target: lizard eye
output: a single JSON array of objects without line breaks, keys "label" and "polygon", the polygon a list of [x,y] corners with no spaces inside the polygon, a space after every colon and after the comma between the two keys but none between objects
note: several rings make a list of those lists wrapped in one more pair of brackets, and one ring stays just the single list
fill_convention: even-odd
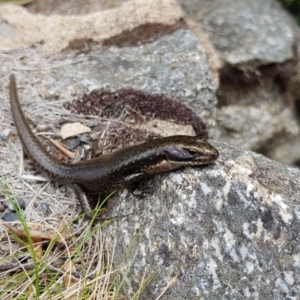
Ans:
[{"label": "lizard eye", "polygon": [[190,149],[185,149],[185,150],[189,155],[193,156],[197,154],[197,152]]}]

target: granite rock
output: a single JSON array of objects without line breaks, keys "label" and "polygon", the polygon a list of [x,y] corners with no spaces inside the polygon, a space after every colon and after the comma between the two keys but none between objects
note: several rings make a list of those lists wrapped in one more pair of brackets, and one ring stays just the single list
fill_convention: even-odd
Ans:
[{"label": "granite rock", "polygon": [[272,63],[280,63],[292,58],[293,54],[292,49],[294,42],[294,35],[291,18],[282,8],[276,0],[268,0],[264,1],[256,0],[250,2],[246,0],[239,1],[229,0],[216,0],[210,1],[201,0],[197,1],[181,1],[184,10],[195,20],[201,24],[208,34],[223,63],[244,67],[252,68],[258,65]]},{"label": "granite rock", "polygon": [[154,192],[140,201],[124,192],[120,196],[110,216],[119,216],[116,220],[107,224],[104,228],[108,243],[115,246],[115,262],[122,263],[126,252],[128,260],[126,271],[130,268],[130,272],[126,275],[125,294],[130,295],[136,290],[143,278],[155,274],[154,278],[144,292],[140,299],[156,299],[164,289],[168,289],[161,299],[232,299],[297,299],[299,294],[300,252],[299,232],[300,228],[300,171],[275,162],[255,153],[241,150],[225,144],[213,142],[220,151],[220,158],[217,162],[202,168],[189,168],[160,176],[152,183]]}]

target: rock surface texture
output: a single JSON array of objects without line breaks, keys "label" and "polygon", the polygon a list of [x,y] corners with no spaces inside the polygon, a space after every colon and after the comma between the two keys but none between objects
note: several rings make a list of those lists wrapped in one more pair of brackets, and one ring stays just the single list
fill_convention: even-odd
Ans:
[{"label": "rock surface texture", "polygon": [[170,285],[163,299],[296,299],[299,293],[300,257],[300,240],[299,236],[300,222],[300,171],[275,162],[255,153],[241,150],[225,144],[215,142],[214,144],[220,151],[220,159],[215,163],[203,168],[190,168],[167,175],[162,175],[156,180],[153,194],[139,201],[125,193],[121,195],[121,201],[114,208],[110,215],[124,216],[107,225],[111,245],[117,238],[116,259],[121,262],[127,250],[131,247],[130,256],[134,258],[130,274],[127,278],[126,294],[132,294],[144,274],[157,274],[141,299],[155,299],[166,287]]},{"label": "rock surface texture", "polygon": [[[117,192],[110,200],[112,209],[106,217],[118,217],[103,228],[103,233],[107,238],[108,252],[114,247],[116,267],[125,263],[123,294],[129,297],[133,295],[145,278],[153,278],[140,297],[144,299],[168,299],[298,299],[300,292],[300,171],[250,151],[256,151],[284,163],[297,165],[300,161],[300,130],[293,110],[300,94],[295,91],[299,82],[297,37],[300,30],[276,0],[252,1],[215,0],[181,1],[181,7],[175,0],[127,1],[110,9],[85,15],[82,10],[78,15],[67,14],[68,6],[64,6],[64,15],[42,15],[39,7],[30,7],[41,14],[31,13],[22,7],[0,6],[0,88],[1,152],[0,165],[17,196],[25,200],[27,220],[55,222],[78,214],[74,197],[63,197],[64,190],[39,184],[31,189],[19,179],[20,144],[15,141],[8,96],[9,75],[13,72],[18,80],[20,98],[26,114],[36,127],[40,126],[57,134],[62,123],[78,122],[92,128],[92,134],[71,141],[75,146],[79,144],[77,159],[86,158],[85,152],[91,145],[90,140],[100,140],[101,149],[106,148],[105,135],[112,133],[114,149],[145,139],[149,135],[192,134],[199,115],[206,124],[212,143],[220,152],[220,160],[205,167],[189,168],[158,176],[150,180],[148,194],[142,199],[137,199],[126,191]],[[47,214],[40,207],[40,200],[49,207]],[[142,99],[138,106],[130,107],[134,99]],[[107,127],[98,129],[98,123],[108,122]],[[61,200],[53,201],[54,193]],[[54,12],[50,7],[46,13]],[[112,123],[115,131],[109,129]],[[77,113],[88,112],[85,116]]]},{"label": "rock surface texture", "polygon": [[244,67],[247,65],[252,68],[256,65],[284,62],[292,58],[293,54],[292,49],[294,42],[294,34],[291,25],[291,19],[280,6],[278,2],[271,0],[262,1],[258,0],[250,1],[242,0],[237,2],[230,0],[214,1],[187,1],[182,2],[185,10],[198,22],[202,24],[209,36],[222,61],[229,64]]}]

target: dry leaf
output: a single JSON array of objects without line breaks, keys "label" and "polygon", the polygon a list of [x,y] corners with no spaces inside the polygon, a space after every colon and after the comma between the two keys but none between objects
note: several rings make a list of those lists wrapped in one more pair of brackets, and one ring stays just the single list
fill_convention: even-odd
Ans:
[{"label": "dry leaf", "polygon": [[71,137],[76,136],[80,134],[91,132],[91,130],[89,127],[85,126],[78,122],[74,123],[68,123],[64,125],[61,129],[61,137],[64,139]]},{"label": "dry leaf", "polygon": [[[38,240],[43,240],[54,241],[60,244],[65,244],[65,240],[69,240],[72,236],[68,236],[66,235],[62,238],[58,236],[58,232],[56,231],[51,230],[47,231],[43,231],[29,228],[29,233],[33,241]],[[27,234],[23,227],[19,229],[9,224],[3,223],[4,228],[5,227],[18,236],[22,238],[27,238]]]}]

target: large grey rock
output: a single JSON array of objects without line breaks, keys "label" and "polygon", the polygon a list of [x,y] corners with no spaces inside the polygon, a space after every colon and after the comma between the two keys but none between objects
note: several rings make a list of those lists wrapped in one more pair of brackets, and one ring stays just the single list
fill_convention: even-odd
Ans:
[{"label": "large grey rock", "polygon": [[194,108],[197,113],[207,117],[212,117],[216,103],[215,93],[216,87],[212,77],[206,55],[197,38],[190,30],[180,29],[153,42],[131,47],[112,47],[104,49],[100,46],[94,46],[92,51],[88,55],[84,55],[79,63],[57,67],[53,72],[41,74],[45,82],[48,93],[45,97],[61,97],[67,91],[78,95],[96,88],[107,88],[112,89],[131,88],[153,93],[161,93],[177,97]]},{"label": "large grey rock", "polygon": [[130,296],[136,290],[144,276],[156,275],[143,294],[141,299],[155,299],[170,284],[162,299],[247,299],[298,299],[300,283],[300,242],[299,238],[300,222],[300,171],[275,162],[255,153],[240,150],[225,144],[215,142],[214,144],[220,151],[220,159],[215,163],[203,168],[189,168],[160,176],[153,183],[154,193],[139,201],[124,191],[110,215],[119,217],[104,227],[106,237],[111,246],[115,245],[115,262],[121,263],[124,259],[126,251],[130,248],[127,268],[132,267],[126,276],[125,293]]},{"label": "large grey rock", "polygon": [[214,138],[248,150],[257,151],[283,163],[293,164],[300,160],[299,144],[299,127],[292,110],[293,97],[292,93],[297,94],[298,81],[294,81],[293,92],[291,86],[292,79],[297,70],[298,57],[296,43],[299,36],[299,29],[292,17],[284,10],[278,1],[274,0],[260,1],[261,0],[249,1],[245,0],[239,1],[232,0],[210,1],[200,0],[198,1],[180,1],[184,10],[208,35],[221,62],[221,66],[219,70],[220,80],[220,85],[217,93],[218,103],[216,127]]},{"label": "large grey rock", "polygon": [[[6,31],[4,34],[0,33],[0,46],[8,50],[20,49],[34,45],[48,54],[59,53],[64,49],[69,48],[77,48],[80,44],[82,49],[88,50],[87,44],[92,41],[99,43],[128,31],[135,30],[140,26],[157,24],[165,26],[172,25],[182,18],[182,13],[178,4],[175,0],[152,0],[151,2],[144,0],[133,0],[124,2],[116,8],[105,10],[103,6],[99,5],[99,0],[92,9],[91,2],[96,0],[86,1],[82,1],[78,0],[72,1],[70,6],[70,1],[59,1],[60,3],[56,5],[57,0],[50,0],[47,4],[40,7],[39,13],[35,14],[29,13],[24,7],[20,7],[13,5],[12,1],[6,1],[0,7],[0,26]],[[54,14],[50,16],[43,15],[43,8],[45,9],[44,13],[46,14],[52,11]],[[145,34],[145,26],[144,29],[138,37],[139,38]],[[87,5],[91,5],[87,10],[83,7]],[[89,8],[93,10],[93,13],[89,13]],[[79,11],[84,14],[79,16]],[[128,35],[127,41],[131,39]],[[35,3],[38,7],[40,3]],[[65,12],[69,9],[69,14]],[[70,9],[72,5],[74,9]]]},{"label": "large grey rock", "polygon": [[252,67],[263,64],[274,63],[280,63],[292,58],[292,47],[294,43],[294,35],[291,24],[291,19],[278,4],[276,0],[268,0],[264,1],[258,0],[250,1],[244,0],[240,1],[228,0],[217,0],[211,1],[200,0],[196,1],[180,1],[185,9],[197,22],[201,23],[204,28],[209,35],[212,42],[218,52],[221,59],[228,64]]},{"label": "large grey rock", "polygon": [[291,164],[300,157],[299,151],[294,151],[292,155],[287,155],[282,152],[282,155],[274,155],[278,147],[289,147],[292,143],[294,144],[297,137],[300,133],[299,127],[293,114],[289,106],[283,103],[281,95],[275,85],[269,80],[264,82],[264,85],[260,85],[250,88],[233,88],[229,90],[219,88],[219,100],[224,97],[237,102],[222,106],[217,109],[217,127],[215,130],[215,136],[218,140],[229,143],[237,147],[254,151],[264,151],[265,155],[283,163]]}]

